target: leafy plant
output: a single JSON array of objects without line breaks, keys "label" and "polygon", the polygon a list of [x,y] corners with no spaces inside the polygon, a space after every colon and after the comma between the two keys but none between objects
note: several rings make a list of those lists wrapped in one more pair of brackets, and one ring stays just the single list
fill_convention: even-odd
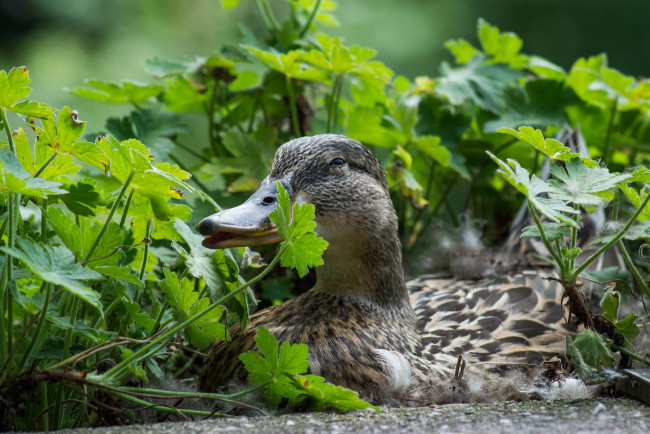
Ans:
[{"label": "leafy plant", "polygon": [[[375,60],[376,50],[347,43],[323,31],[337,24],[333,0],[290,0],[287,18],[279,22],[267,0],[253,2],[264,26],[261,36],[242,25],[242,46],[217,48],[213,53],[180,61],[156,58],[144,62],[152,82],[90,80],[70,92],[100,104],[127,104],[133,109],[126,117],[107,119],[106,134],[86,136],[86,123],[68,106],[59,110],[29,99],[29,71],[22,67],[0,72],[0,120],[7,140],[0,143],[0,394],[0,420],[4,429],[52,429],[108,423],[115,414],[106,410],[107,393],[143,406],[142,393],[176,399],[200,395],[124,386],[128,382],[183,375],[195,359],[178,349],[187,344],[201,350],[213,340],[226,337],[228,326],[240,321],[244,327],[256,298],[253,288],[277,263],[296,268],[299,276],[320,263],[325,242],[312,233],[314,208],[296,203],[291,212],[286,194],[279,186],[279,204],[272,217],[285,241],[261,273],[258,254],[247,249],[207,250],[189,227],[200,216],[241,201],[265,176],[278,145],[299,135],[328,132],[346,134],[371,147],[387,172],[390,191],[400,218],[400,234],[408,267],[419,267],[438,220],[447,226],[459,226],[464,215],[485,221],[484,238],[489,242],[502,238],[516,222],[521,200],[510,193],[509,184],[524,195],[535,224],[524,229],[523,236],[541,238],[557,268],[557,277],[569,295],[572,316],[605,335],[582,335],[570,344],[576,366],[589,375],[615,363],[615,352],[644,361],[630,345],[647,315],[630,315],[619,320],[617,298],[650,296],[643,250],[649,239],[648,164],[650,153],[648,80],[629,77],[609,66],[605,54],[577,60],[568,71],[538,56],[523,53],[523,40],[480,19],[477,28],[477,44],[459,39],[446,43],[456,62],[442,64],[439,72],[410,80]],[[285,389],[266,392],[275,400],[281,393],[314,409],[328,404],[343,410],[361,404],[352,393],[321,382],[318,377],[302,376],[306,351],[286,345],[276,348],[270,335],[262,335],[259,358],[252,362],[256,390],[278,383]],[[621,286],[601,294],[603,315],[595,315],[583,304],[579,289],[591,263],[614,245],[623,256],[627,270],[614,270],[617,276],[632,274]],[[598,249],[586,258],[576,240],[583,215],[610,205],[608,229],[591,243]],[[185,143],[188,119],[203,126],[208,142]],[[566,125],[584,142],[581,150],[553,138]],[[285,298],[294,280],[278,272],[272,299]],[[212,399],[233,399],[239,395],[199,394]],[[498,174],[490,170],[486,150],[499,167]],[[13,132],[7,114],[23,123]],[[226,9],[238,6],[238,0],[222,1]],[[588,346],[597,348],[602,357],[590,357]],[[210,416],[209,412],[182,410],[187,414]],[[550,180],[542,173],[548,159]],[[178,411],[155,404],[159,411]]]}]

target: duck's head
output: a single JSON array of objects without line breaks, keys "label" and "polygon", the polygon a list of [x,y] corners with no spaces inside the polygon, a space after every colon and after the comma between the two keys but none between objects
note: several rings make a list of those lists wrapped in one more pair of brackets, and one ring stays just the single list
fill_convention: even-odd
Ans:
[{"label": "duck's head", "polygon": [[295,139],[281,146],[277,151],[268,177],[263,180],[258,190],[243,205],[217,213],[202,220],[197,226],[197,231],[206,237],[202,245],[214,249],[244,246],[258,246],[282,241],[269,217],[276,204],[277,180],[286,189],[292,201],[314,204],[315,210],[316,232],[330,244],[323,257],[325,264],[317,270],[318,278],[316,289],[337,293],[356,294],[380,303],[385,297],[380,287],[387,285],[404,287],[401,266],[401,249],[397,235],[397,220],[388,191],[385,172],[370,150],[355,140],[339,135],[319,135]]}]

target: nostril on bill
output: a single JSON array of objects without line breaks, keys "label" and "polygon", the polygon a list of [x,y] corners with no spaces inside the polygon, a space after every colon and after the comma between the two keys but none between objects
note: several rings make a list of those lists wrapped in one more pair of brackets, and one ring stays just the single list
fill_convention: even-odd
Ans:
[{"label": "nostril on bill", "polygon": [[198,232],[202,235],[207,236],[212,234],[214,225],[212,219],[208,217],[204,219],[196,225],[195,229]]}]

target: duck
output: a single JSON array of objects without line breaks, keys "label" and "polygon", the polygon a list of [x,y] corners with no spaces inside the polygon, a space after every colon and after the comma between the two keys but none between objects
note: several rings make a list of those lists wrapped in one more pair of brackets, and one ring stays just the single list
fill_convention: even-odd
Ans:
[{"label": "duck", "polygon": [[425,275],[406,282],[403,269],[397,217],[389,192],[386,175],[379,161],[366,146],[346,136],[326,134],[293,139],[278,148],[268,175],[255,193],[241,205],[206,217],[195,228],[204,237],[203,246],[214,249],[272,244],[282,241],[268,215],[275,208],[278,182],[285,188],[293,202],[314,204],[316,232],[329,243],[323,255],[323,265],[316,268],[316,282],[313,288],[299,296],[255,313],[244,331],[238,323],[229,330],[231,340],[215,342],[203,363],[198,384],[200,392],[216,392],[230,384],[247,382],[247,373],[238,357],[242,353],[255,349],[254,337],[259,326],[264,326],[281,342],[308,344],[309,351],[309,373],[324,377],[328,382],[354,390],[371,402],[439,402],[457,399],[449,394],[458,387],[458,364],[494,366],[525,363],[536,364],[563,351],[565,337],[572,329],[562,321],[561,288],[542,280],[536,272],[471,280],[451,279],[436,275]]}]

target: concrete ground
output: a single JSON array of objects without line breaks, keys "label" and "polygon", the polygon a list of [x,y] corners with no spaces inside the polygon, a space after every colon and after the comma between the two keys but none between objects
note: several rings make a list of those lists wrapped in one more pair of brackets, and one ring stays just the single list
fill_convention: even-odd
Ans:
[{"label": "concrete ground", "polygon": [[[596,432],[617,433],[650,433],[650,406],[634,399],[624,398],[598,398],[589,400],[555,401],[501,402],[493,404],[457,404],[416,408],[384,408],[378,411],[370,410],[351,412],[345,414],[333,413],[296,413],[279,416],[240,417],[188,422],[169,422],[147,425],[136,425],[93,429],[93,434],[128,434],[198,432],[271,433],[396,433],[413,433],[446,432],[480,434],[503,433],[553,433],[572,434]],[[65,432],[78,434],[89,430],[70,430]]]}]

